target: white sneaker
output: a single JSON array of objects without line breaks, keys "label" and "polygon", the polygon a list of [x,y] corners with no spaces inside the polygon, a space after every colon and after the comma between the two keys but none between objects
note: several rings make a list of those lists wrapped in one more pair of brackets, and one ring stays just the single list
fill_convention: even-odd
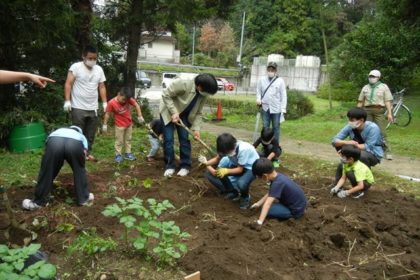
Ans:
[{"label": "white sneaker", "polygon": [[81,204],[81,206],[85,206],[87,205],[94,200],[94,196],[93,193],[89,193],[88,200]]},{"label": "white sneaker", "polygon": [[28,210],[32,211],[38,209],[42,207],[31,200],[29,199],[24,199],[22,203],[22,208]]},{"label": "white sneaker", "polygon": [[393,155],[391,154],[387,154],[386,157],[387,160],[393,160]]},{"label": "white sneaker", "polygon": [[166,171],[165,169],[164,176],[165,177],[172,177],[175,172],[175,169],[167,169]]},{"label": "white sneaker", "polygon": [[179,172],[178,171],[177,175],[183,177],[189,174],[189,170],[184,168],[181,168]]}]

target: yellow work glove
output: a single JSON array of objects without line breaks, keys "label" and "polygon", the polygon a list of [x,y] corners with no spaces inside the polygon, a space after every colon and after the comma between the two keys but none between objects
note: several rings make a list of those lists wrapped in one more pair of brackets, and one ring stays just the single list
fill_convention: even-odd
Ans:
[{"label": "yellow work glove", "polygon": [[224,178],[227,174],[228,176],[228,169],[226,168],[218,168],[216,172],[217,177],[222,178]]}]

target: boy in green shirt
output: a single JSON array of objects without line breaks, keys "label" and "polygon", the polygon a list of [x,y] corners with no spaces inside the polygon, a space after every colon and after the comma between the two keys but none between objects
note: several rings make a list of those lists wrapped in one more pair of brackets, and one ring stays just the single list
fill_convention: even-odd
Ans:
[{"label": "boy in green shirt", "polygon": [[[359,198],[363,196],[365,191],[369,189],[374,182],[374,178],[372,172],[369,167],[359,160],[360,158],[360,150],[353,145],[347,144],[342,147],[341,151],[343,166],[343,170],[342,175],[336,186],[331,189],[331,194],[336,194],[340,198],[344,198],[350,195],[354,198]],[[352,186],[350,189],[346,190],[342,189],[345,183],[348,178]]]}]

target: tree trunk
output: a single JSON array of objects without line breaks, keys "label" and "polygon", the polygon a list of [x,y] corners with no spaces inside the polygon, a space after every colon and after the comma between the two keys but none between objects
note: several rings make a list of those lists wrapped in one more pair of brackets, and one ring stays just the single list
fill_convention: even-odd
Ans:
[{"label": "tree trunk", "polygon": [[141,41],[141,35],[143,19],[143,0],[132,0],[131,6],[131,10],[129,15],[128,34],[128,41],[127,56],[125,73],[124,78],[124,82],[125,86],[129,87],[134,94],[135,89],[136,79],[137,61],[139,49]]},{"label": "tree trunk", "polygon": [[84,49],[84,47],[90,44],[91,38],[91,34],[90,25],[93,11],[92,8],[91,0],[72,0],[71,3],[72,8],[77,14],[77,19],[79,23],[79,29],[76,38],[80,52]]}]

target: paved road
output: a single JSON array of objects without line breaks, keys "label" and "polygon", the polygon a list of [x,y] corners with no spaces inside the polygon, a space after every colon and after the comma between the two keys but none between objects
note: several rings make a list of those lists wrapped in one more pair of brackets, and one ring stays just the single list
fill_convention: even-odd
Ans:
[{"label": "paved road", "polygon": [[[316,143],[308,141],[299,141],[287,138],[282,135],[281,145],[284,152],[294,154],[303,155],[324,160],[326,160],[338,162],[338,157],[331,145],[328,144]],[[420,178],[420,160],[416,160],[401,156],[394,155],[394,160],[390,161],[388,160],[384,160],[378,165],[373,168],[388,172],[394,175],[402,175],[416,178]],[[245,141],[252,142],[253,132],[242,129],[223,127],[224,126],[219,126],[213,123],[203,123],[202,130],[216,135],[225,132],[232,133],[237,138]]]},{"label": "paved road", "polygon": [[[338,158],[333,148],[328,144],[316,143],[308,141],[299,141],[286,138],[283,134],[281,146],[286,153],[296,154],[317,157],[323,160],[326,160],[338,162]],[[415,160],[408,157],[394,155],[394,160],[390,161],[384,160],[378,165],[373,168],[388,172],[394,175],[401,175],[416,178],[420,178],[420,160]],[[203,123],[202,131],[207,131],[216,135],[225,132],[230,132],[238,138],[252,143],[253,132],[242,129],[230,128],[216,125],[215,123]],[[158,109],[161,96],[161,88],[151,88],[141,95],[147,97],[152,111],[156,118],[158,115]],[[254,126],[253,123],[252,126],[252,130]]]}]

